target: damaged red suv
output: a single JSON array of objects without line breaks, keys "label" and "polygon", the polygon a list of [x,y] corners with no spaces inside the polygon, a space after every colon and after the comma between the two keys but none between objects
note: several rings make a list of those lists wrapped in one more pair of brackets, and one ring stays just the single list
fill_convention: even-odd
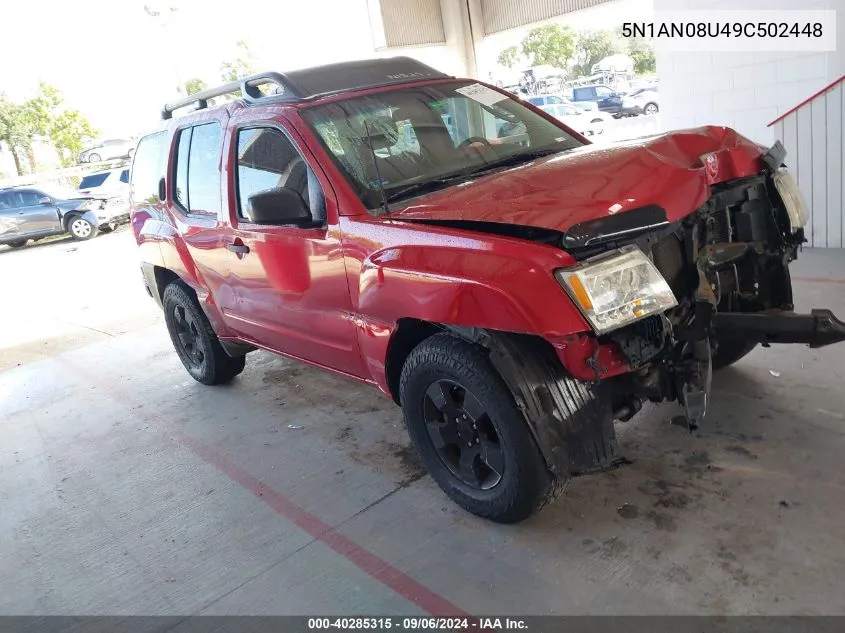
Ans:
[{"label": "damaged red suv", "polygon": [[[244,369],[246,354],[259,347],[375,385],[402,407],[410,437],[429,473],[453,500],[474,514],[507,523],[523,519],[546,503],[570,476],[610,468],[621,461],[612,422],[634,417],[644,401],[679,401],[690,427],[703,419],[710,394],[710,373],[737,361],[759,344],[798,343],[821,346],[845,340],[845,326],[826,310],[794,314],[789,267],[804,239],[806,210],[779,144],[765,149],[725,127],[701,127],[597,147],[552,117],[501,90],[473,80],[453,78],[405,57],[257,75],[165,105],[161,128],[140,140],[131,173],[132,222],[148,291],[162,307],[175,350],[190,375],[207,385],[229,382]],[[209,108],[211,101],[239,92],[242,96]]]}]

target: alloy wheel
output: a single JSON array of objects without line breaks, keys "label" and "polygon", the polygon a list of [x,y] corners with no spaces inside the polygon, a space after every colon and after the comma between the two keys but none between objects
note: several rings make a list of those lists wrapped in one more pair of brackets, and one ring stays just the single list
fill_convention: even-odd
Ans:
[{"label": "alloy wheel", "polygon": [[178,305],[174,307],[173,314],[174,319],[173,323],[177,336],[178,343],[186,358],[197,368],[201,366],[205,358],[203,350],[203,344],[196,324],[190,312],[185,310],[184,305]]},{"label": "alloy wheel", "polygon": [[448,470],[464,484],[482,490],[489,490],[501,481],[505,466],[505,455],[499,436],[492,421],[481,403],[467,388],[452,380],[440,379],[431,384],[424,395],[423,412],[428,435],[439,457]]},{"label": "alloy wheel", "polygon": [[81,218],[77,218],[72,221],[70,227],[71,232],[75,237],[83,239],[91,235],[92,227],[89,222]]}]

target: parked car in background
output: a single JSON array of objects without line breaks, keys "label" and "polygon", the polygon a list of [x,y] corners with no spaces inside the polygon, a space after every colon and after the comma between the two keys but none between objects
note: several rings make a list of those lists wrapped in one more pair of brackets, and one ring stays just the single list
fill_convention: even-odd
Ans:
[{"label": "parked car in background", "polygon": [[105,139],[97,144],[81,152],[78,158],[78,162],[83,163],[94,163],[106,160],[110,160],[122,158],[131,158],[134,152],[136,142],[131,139]]},{"label": "parked car in background", "polygon": [[107,170],[95,172],[85,175],[80,182],[78,189],[80,194],[100,198],[128,197],[129,168]]},{"label": "parked car in background", "polygon": [[541,95],[534,95],[524,98],[531,104],[539,107],[547,105],[562,104],[567,104],[586,111],[598,111],[597,104],[590,102],[575,103],[568,97],[564,95],[546,94]]},{"label": "parked car in background", "polygon": [[558,103],[538,106],[543,110],[556,118],[572,129],[578,132],[584,136],[590,136],[603,133],[605,128],[605,124],[613,118],[608,115],[599,111],[593,112],[585,111],[573,105],[564,103]]},{"label": "parked car in background", "polygon": [[657,85],[650,87],[637,89],[622,98],[622,112],[626,115],[635,115],[639,114],[652,115],[659,113],[659,99]]},{"label": "parked car in background", "polygon": [[573,92],[572,101],[577,104],[584,103],[595,103],[599,111],[608,113],[614,116],[621,116],[622,108],[622,99],[621,95],[610,87],[603,85],[573,87]]},{"label": "parked car in background", "polygon": [[14,247],[21,247],[30,239],[35,240],[58,234],[69,233],[77,240],[86,240],[94,237],[98,232],[111,230],[127,212],[126,203],[120,204],[85,196],[72,189],[54,185],[21,187],[0,190],[0,243]]}]

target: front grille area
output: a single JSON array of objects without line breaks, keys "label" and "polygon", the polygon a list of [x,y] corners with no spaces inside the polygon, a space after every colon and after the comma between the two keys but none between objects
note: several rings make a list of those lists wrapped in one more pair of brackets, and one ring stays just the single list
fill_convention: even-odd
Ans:
[{"label": "front grille area", "polygon": [[682,242],[675,234],[671,234],[658,241],[652,248],[652,257],[655,265],[677,297],[680,298],[686,290],[686,278],[684,250]]}]

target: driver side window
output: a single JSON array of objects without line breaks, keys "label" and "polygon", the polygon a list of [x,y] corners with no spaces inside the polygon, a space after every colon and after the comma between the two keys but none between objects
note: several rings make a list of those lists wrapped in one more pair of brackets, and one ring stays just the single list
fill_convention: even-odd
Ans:
[{"label": "driver side window", "polygon": [[262,191],[283,187],[295,191],[309,206],[313,218],[317,220],[325,218],[325,198],[321,187],[313,171],[287,136],[275,127],[243,128],[238,131],[237,144],[237,212],[240,222],[249,222],[248,211],[250,197]]},{"label": "driver side window", "polygon": [[610,97],[612,93],[611,90],[605,87],[601,86],[602,87],[596,87],[596,94],[598,98],[602,99]]}]

